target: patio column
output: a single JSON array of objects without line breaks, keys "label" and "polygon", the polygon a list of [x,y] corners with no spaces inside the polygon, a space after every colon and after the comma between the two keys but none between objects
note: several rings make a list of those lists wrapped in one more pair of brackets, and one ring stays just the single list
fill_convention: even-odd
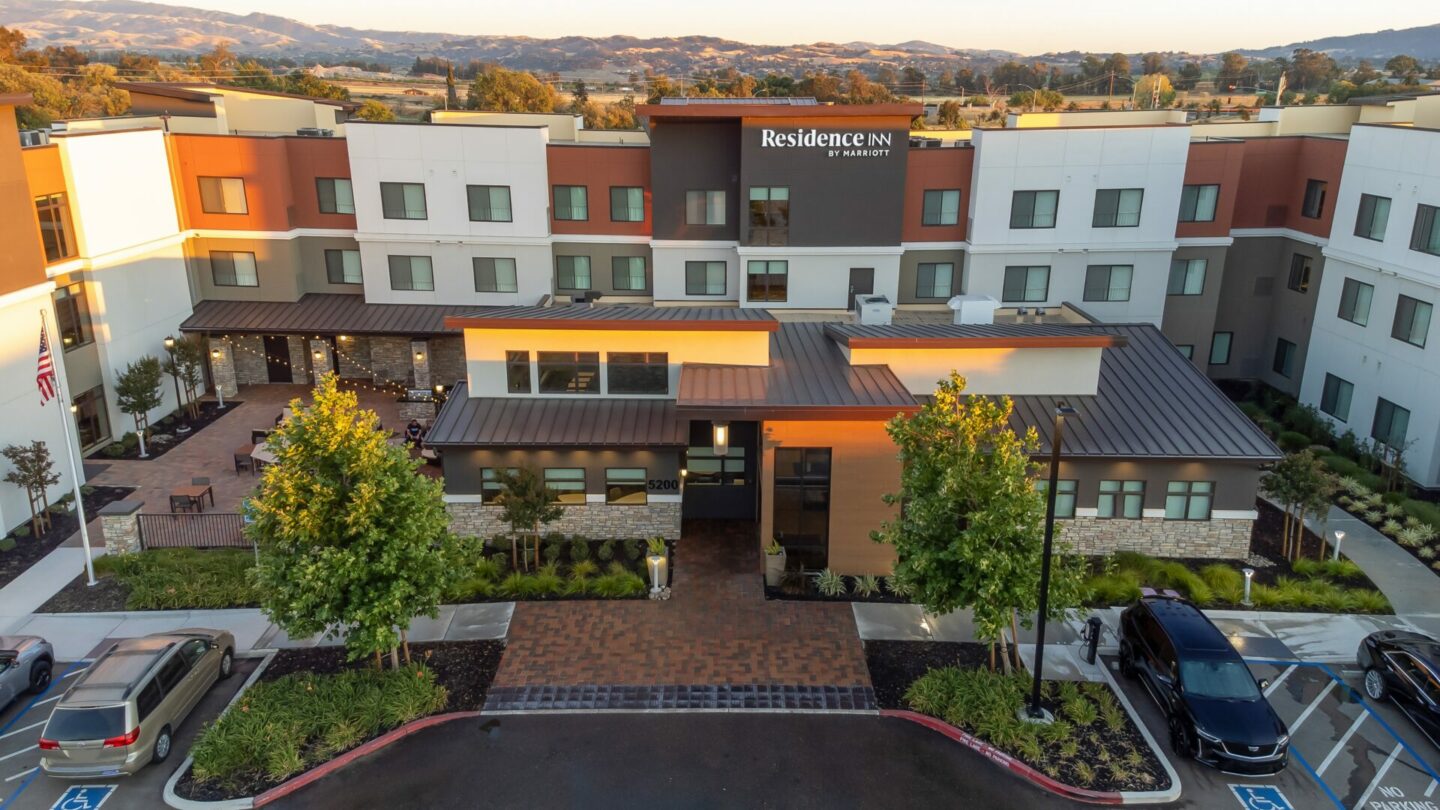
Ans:
[{"label": "patio column", "polygon": [[412,340],[410,344],[414,378],[416,388],[427,388],[431,386],[429,342],[425,340]]},{"label": "patio column", "polygon": [[292,376],[292,382],[298,384],[305,384],[310,381],[308,377],[307,368],[309,368],[307,361],[307,353],[303,336],[293,335],[286,338],[288,354]]},{"label": "patio column", "polygon": [[105,547],[108,554],[119,554],[135,552],[142,550],[138,524],[138,513],[144,502],[136,500],[121,500],[105,505],[99,512]]},{"label": "patio column", "polygon": [[232,346],[228,338],[219,338],[211,336],[209,340],[209,360],[212,379],[215,387],[227,397],[235,397],[238,393],[237,379]]},{"label": "patio column", "polygon": [[311,359],[311,366],[316,382],[325,374],[334,371],[331,354],[330,347],[326,341],[318,339],[310,339],[309,344]]}]

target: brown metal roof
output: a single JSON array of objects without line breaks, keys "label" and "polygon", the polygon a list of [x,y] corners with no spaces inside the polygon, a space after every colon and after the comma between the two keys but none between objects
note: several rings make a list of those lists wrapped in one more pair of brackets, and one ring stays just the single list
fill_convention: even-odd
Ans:
[{"label": "brown metal roof", "polygon": [[1073,325],[1047,324],[934,324],[866,325],[849,323],[826,324],[825,333],[829,338],[852,348],[1039,348],[1124,346],[1125,337],[1078,329]]},{"label": "brown metal roof", "polygon": [[546,329],[569,328],[603,330],[748,331],[774,331],[779,325],[767,311],[756,309],[709,307],[658,307],[652,306],[571,304],[558,306],[490,307],[447,318],[446,325],[457,329],[470,328],[511,328]]},{"label": "brown metal roof", "polygon": [[180,325],[182,332],[205,332],[352,334],[357,335],[374,334],[428,335],[455,334],[461,330],[446,326],[445,317],[472,310],[467,306],[366,303],[361,294],[308,294],[295,302],[226,301],[206,300],[195,305],[193,314]]},{"label": "brown metal roof", "polygon": [[678,404],[683,410],[726,412],[744,418],[793,416],[808,418],[887,418],[899,412],[917,410],[916,401],[887,365],[850,365],[820,323],[785,322],[771,336],[769,367],[687,364],[682,368]]},{"label": "brown metal roof", "polygon": [[688,445],[688,420],[678,417],[674,401],[658,399],[502,397],[490,398],[468,398],[466,384],[462,382],[454,388],[426,437],[427,444],[438,446],[561,447],[652,447],[667,446],[682,447]]}]

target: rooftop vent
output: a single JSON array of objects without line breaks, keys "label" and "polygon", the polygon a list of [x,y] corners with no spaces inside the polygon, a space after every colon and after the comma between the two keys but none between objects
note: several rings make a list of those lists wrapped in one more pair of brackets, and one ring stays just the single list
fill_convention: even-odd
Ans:
[{"label": "rooftop vent", "polygon": [[999,302],[991,296],[976,294],[962,294],[950,298],[947,304],[953,311],[953,324],[994,324],[995,312],[999,306]]},{"label": "rooftop vent", "polygon": [[870,294],[857,294],[855,298],[855,305],[860,324],[869,325],[889,325],[893,322],[894,306],[886,296]]},{"label": "rooftop vent", "polygon": [[334,133],[333,129],[312,127],[304,127],[296,130],[297,136],[312,137],[333,137]]}]

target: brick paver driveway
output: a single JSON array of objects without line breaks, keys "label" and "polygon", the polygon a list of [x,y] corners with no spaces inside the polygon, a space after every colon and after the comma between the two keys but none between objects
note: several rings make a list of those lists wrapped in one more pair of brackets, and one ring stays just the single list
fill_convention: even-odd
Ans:
[{"label": "brick paver driveway", "polygon": [[764,600],[758,548],[752,531],[726,531],[715,524],[687,523],[676,552],[672,599],[665,602],[623,601],[518,602],[511,624],[508,644],[495,687],[595,684],[658,685],[773,684],[869,687],[869,676],[849,605],[844,604]]}]

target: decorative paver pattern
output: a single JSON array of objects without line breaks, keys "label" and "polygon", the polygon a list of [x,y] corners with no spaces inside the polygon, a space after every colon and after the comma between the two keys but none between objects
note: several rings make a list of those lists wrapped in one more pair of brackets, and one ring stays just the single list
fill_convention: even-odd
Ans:
[{"label": "decorative paver pattern", "polygon": [[715,524],[688,522],[676,549],[672,599],[665,601],[518,602],[511,622],[508,647],[495,682],[496,687],[542,685],[614,685],[639,686],[775,684],[795,686],[871,686],[863,652],[849,604],[765,600],[753,526],[726,530]]},{"label": "decorative paver pattern", "polygon": [[504,687],[492,689],[487,695],[485,711],[606,710],[734,710],[740,709],[785,711],[822,710],[874,711],[878,708],[872,688],[867,686],[830,686],[771,684],[741,684],[618,686],[592,685]]}]

